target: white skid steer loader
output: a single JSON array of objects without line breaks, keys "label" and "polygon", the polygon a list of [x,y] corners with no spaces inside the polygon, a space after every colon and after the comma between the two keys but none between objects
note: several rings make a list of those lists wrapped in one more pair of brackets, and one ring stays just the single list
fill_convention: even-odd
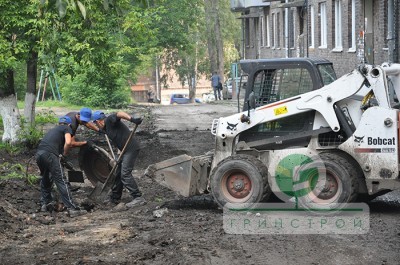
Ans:
[{"label": "white skid steer loader", "polygon": [[[252,70],[248,72],[246,94],[247,109],[242,112],[214,120],[212,126],[212,132],[215,136],[215,152],[203,156],[195,157],[184,155],[149,166],[146,174],[161,184],[184,196],[190,196],[211,191],[216,202],[222,207],[227,203],[257,203],[264,199],[267,200],[273,193],[283,200],[289,200],[295,196],[306,196],[310,201],[324,204],[354,202],[357,198],[369,199],[393,190],[400,188],[399,169],[399,115],[397,95],[400,95],[400,64],[384,64],[380,66],[362,65],[357,69],[339,79],[333,78],[334,72],[316,62],[311,69],[306,67],[295,71],[295,75],[289,76],[299,64],[293,64],[283,67],[275,66],[268,68],[271,63],[267,60],[242,61],[242,70],[250,69],[245,64],[252,64]],[[317,69],[317,77],[324,81],[326,76],[331,76],[332,80],[316,87],[312,71]]]}]

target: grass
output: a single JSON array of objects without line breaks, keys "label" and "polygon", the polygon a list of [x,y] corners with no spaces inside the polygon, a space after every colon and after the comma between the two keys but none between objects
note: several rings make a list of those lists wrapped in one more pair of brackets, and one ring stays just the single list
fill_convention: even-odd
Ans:
[{"label": "grass", "polygon": [[[70,109],[79,109],[83,107],[83,106],[71,104],[64,101],[47,100],[45,101],[40,101],[36,102],[36,107],[42,107],[46,108],[59,107]],[[23,101],[18,101],[18,108],[23,110],[25,102]]]}]

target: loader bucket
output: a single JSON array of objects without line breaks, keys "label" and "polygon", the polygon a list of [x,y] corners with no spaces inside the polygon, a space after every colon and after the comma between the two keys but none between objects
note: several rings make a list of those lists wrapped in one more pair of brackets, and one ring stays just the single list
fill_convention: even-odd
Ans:
[{"label": "loader bucket", "polygon": [[145,175],[153,179],[161,185],[166,187],[185,197],[202,194],[207,190],[208,178],[213,155],[206,155],[193,157],[186,155],[181,155],[149,166],[146,170]]}]

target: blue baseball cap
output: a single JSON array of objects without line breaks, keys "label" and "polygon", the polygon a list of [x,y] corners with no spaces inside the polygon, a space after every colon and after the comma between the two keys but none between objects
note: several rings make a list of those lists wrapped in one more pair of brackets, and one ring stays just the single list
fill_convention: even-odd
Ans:
[{"label": "blue baseball cap", "polygon": [[84,122],[89,122],[91,120],[92,116],[92,110],[89,108],[85,107],[81,109],[79,113],[80,115],[80,120]]},{"label": "blue baseball cap", "polygon": [[67,116],[62,116],[63,117],[60,117],[58,122],[59,122],[60,125],[62,123],[67,124],[71,124],[72,122],[71,118]]},{"label": "blue baseball cap", "polygon": [[93,121],[100,120],[102,120],[106,118],[106,116],[103,111],[98,110],[98,111],[93,112],[93,113],[92,117]]}]

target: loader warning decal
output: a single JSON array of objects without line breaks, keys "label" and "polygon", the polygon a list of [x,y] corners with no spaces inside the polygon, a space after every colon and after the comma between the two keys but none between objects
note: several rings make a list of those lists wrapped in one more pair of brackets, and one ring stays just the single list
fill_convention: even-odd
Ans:
[{"label": "loader warning decal", "polygon": [[284,106],[274,109],[274,112],[275,116],[276,116],[288,113],[287,107],[285,106]]},{"label": "loader warning decal", "polygon": [[358,153],[395,153],[395,148],[355,148],[355,152]]}]

